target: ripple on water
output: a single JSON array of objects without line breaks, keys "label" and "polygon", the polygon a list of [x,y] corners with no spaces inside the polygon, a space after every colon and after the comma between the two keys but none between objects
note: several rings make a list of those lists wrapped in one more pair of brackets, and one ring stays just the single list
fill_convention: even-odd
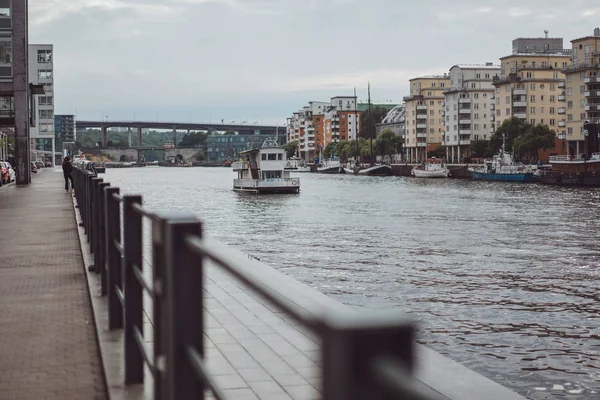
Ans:
[{"label": "ripple on water", "polygon": [[597,245],[600,234],[600,220],[597,214],[600,192],[596,190],[449,180],[420,180],[396,177],[382,178],[302,174],[302,194],[287,196],[253,196],[234,193],[231,188],[234,173],[224,168],[144,168],[107,171],[106,179],[131,193],[143,193],[146,204],[153,209],[192,210],[204,220],[206,232],[349,305],[368,308],[397,308],[411,312],[420,325],[420,342],[533,399],[600,399],[600,252]]}]

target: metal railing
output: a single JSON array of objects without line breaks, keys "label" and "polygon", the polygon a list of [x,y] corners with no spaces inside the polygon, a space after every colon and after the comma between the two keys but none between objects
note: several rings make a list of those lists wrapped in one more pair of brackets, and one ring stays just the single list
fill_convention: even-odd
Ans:
[{"label": "metal railing", "polygon": [[[289,317],[314,334],[321,341],[322,375],[320,393],[325,400],[393,399],[433,399],[411,375],[414,364],[414,327],[404,316],[396,312],[357,311],[332,301],[323,305],[301,290],[280,273],[254,259],[248,258],[218,242],[204,237],[200,220],[192,214],[179,214],[167,212],[150,212],[142,206],[142,197],[137,195],[120,195],[120,189],[104,181],[91,171],[74,168],[75,196],[94,259],[90,270],[100,274],[101,292],[108,300],[108,329],[124,329],[124,384],[139,384],[144,382],[144,365],[148,367],[154,379],[154,399],[204,399],[204,391],[210,391],[218,400],[227,400],[207,369],[204,349],[203,286],[206,260],[212,262],[281,310]],[[143,328],[143,292],[151,295],[153,307],[153,353],[147,351]],[[152,277],[151,283],[144,277],[143,240],[143,218],[151,221]]]}]

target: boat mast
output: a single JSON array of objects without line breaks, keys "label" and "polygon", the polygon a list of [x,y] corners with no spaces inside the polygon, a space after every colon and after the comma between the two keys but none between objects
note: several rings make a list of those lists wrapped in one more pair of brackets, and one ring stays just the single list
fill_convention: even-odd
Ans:
[{"label": "boat mast", "polygon": [[370,97],[370,82],[368,82],[368,108],[369,118],[370,148],[370,159],[372,166],[374,163],[373,158],[373,144],[372,139],[373,141],[372,120],[371,106]]}]

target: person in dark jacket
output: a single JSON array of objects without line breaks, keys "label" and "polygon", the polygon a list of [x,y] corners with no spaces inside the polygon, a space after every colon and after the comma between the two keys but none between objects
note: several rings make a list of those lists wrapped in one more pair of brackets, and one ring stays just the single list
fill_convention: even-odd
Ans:
[{"label": "person in dark jacket", "polygon": [[69,190],[69,179],[71,182],[71,188],[73,187],[73,183],[72,170],[73,167],[71,163],[71,158],[68,156],[64,158],[62,165],[63,173],[65,181],[65,190],[68,194]]}]

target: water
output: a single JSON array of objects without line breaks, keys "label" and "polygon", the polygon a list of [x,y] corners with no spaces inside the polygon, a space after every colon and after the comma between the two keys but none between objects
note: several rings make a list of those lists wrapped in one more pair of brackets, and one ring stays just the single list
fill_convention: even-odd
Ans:
[{"label": "water", "polygon": [[446,180],[419,180],[397,177],[384,178],[303,174],[300,195],[257,196],[232,192],[233,171],[223,168],[151,168],[108,170],[105,178],[130,193],[142,193],[149,208],[193,211],[204,220],[206,232],[348,305],[372,308],[398,308],[411,312],[421,328],[419,342],[532,399],[600,399],[600,252],[597,245],[600,234],[598,211],[600,190],[559,188],[547,186]]}]

